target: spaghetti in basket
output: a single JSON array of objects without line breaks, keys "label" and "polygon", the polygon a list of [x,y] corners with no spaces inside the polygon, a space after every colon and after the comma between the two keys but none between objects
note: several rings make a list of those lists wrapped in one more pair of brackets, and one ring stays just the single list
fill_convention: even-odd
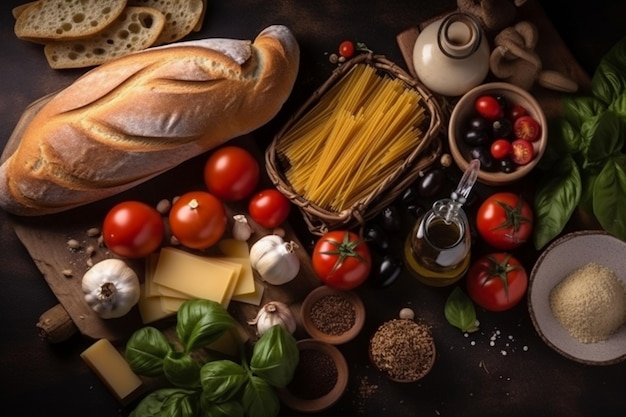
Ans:
[{"label": "spaghetti in basket", "polygon": [[286,123],[270,144],[265,155],[268,174],[275,186],[301,210],[308,228],[314,234],[320,235],[331,229],[361,226],[388,205],[414,181],[421,172],[436,161],[441,151],[441,111],[431,93],[410,75],[383,56],[369,53],[356,56],[336,69],[327,80]]}]

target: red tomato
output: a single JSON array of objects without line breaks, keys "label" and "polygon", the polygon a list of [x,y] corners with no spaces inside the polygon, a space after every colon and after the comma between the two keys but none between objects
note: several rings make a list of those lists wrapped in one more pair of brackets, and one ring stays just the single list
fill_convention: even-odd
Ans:
[{"label": "red tomato", "polygon": [[526,108],[519,104],[515,104],[510,108],[509,113],[509,117],[513,122],[520,117],[523,116],[527,115],[527,111]]},{"label": "red tomato", "polygon": [[164,234],[164,225],[162,216],[156,209],[144,203],[136,201],[126,201],[116,205],[109,210],[104,220],[102,230],[103,241],[112,252],[120,256],[130,258],[139,258],[144,257],[155,251],[161,245]]},{"label": "red tomato", "polygon": [[350,58],[354,55],[355,49],[353,42],[347,40],[340,43],[338,53],[339,51],[339,55],[345,58]]},{"label": "red tomato", "polygon": [[511,151],[510,155],[512,161],[518,165],[525,165],[529,163],[534,159],[535,155],[534,149],[532,143],[524,139],[515,139],[511,144]]},{"label": "red tomato", "polygon": [[225,232],[227,224],[227,218],[224,206],[220,200],[210,193],[202,191],[191,191],[181,196],[173,205],[169,214],[169,219],[171,231],[175,238],[183,245],[193,249],[205,249],[218,242]]},{"label": "red tomato", "polygon": [[475,109],[477,113],[486,119],[491,121],[499,119],[503,117],[503,109],[499,101],[494,97],[490,95],[485,95],[477,98],[475,102]]},{"label": "red tomato", "polygon": [[254,190],[259,182],[260,172],[259,164],[253,155],[245,149],[237,146],[225,146],[213,152],[207,160],[204,169],[204,181],[210,193],[223,200],[228,201],[239,201],[249,196]]},{"label": "red tomato", "polygon": [[517,118],[514,123],[513,128],[515,136],[519,139],[523,139],[527,140],[531,142],[535,141],[540,137],[541,127],[538,121],[531,116],[525,115]]},{"label": "red tomato", "polygon": [[331,287],[343,290],[351,290],[362,284],[369,276],[372,262],[370,250],[366,242],[353,232],[341,230],[335,230],[326,233],[317,241],[312,253],[312,267],[322,282]]},{"label": "red tomato", "polygon": [[511,149],[511,144],[508,140],[504,139],[497,139],[491,144],[490,151],[492,156],[496,159],[501,160],[506,158],[509,156]]},{"label": "red tomato", "polygon": [[477,229],[481,237],[489,244],[497,249],[506,250],[514,249],[520,246],[530,238],[533,228],[534,215],[530,206],[523,198],[513,193],[505,192],[500,192],[491,195],[484,200],[477,212],[476,223]]},{"label": "red tomato", "polygon": [[275,189],[265,189],[254,195],[250,200],[248,208],[251,218],[264,228],[271,229],[280,226],[287,218],[290,212],[291,206],[291,202],[279,191]]},{"label": "red tomato", "polygon": [[527,272],[517,259],[507,253],[494,253],[482,257],[475,261],[467,272],[467,286],[468,294],[475,303],[489,311],[504,311],[513,307],[522,299],[526,292],[528,284]]}]

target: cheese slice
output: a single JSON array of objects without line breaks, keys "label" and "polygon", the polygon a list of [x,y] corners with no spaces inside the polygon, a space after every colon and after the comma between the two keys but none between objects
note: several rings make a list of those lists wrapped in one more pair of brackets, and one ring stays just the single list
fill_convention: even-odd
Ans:
[{"label": "cheese slice", "polygon": [[196,255],[182,250],[170,247],[163,247],[160,252],[159,258],[154,273],[153,282],[192,297],[213,300],[225,306],[230,302],[241,268],[238,269],[214,262],[210,257]]},{"label": "cheese slice", "polygon": [[132,399],[142,385],[142,381],[131,369],[128,363],[119,351],[106,339],[99,339],[80,354],[81,357],[120,402],[124,403]]},{"label": "cheese slice", "polygon": [[235,301],[254,305],[258,306],[261,304],[264,293],[265,287],[260,283],[254,280],[255,290],[252,294],[235,295],[232,297],[232,301]]},{"label": "cheese slice", "polygon": [[171,316],[175,314],[175,312],[168,311],[164,311],[161,304],[161,296],[148,297],[145,289],[147,284],[141,284],[141,295],[138,303],[138,307],[141,319],[143,324],[153,323],[154,322]]},{"label": "cheese slice", "polygon": [[240,263],[243,268],[242,273],[239,278],[233,295],[238,296],[255,293],[256,289],[253,270],[251,266],[249,248],[247,242],[234,239],[223,239],[218,244],[220,251],[226,255],[225,259],[234,262]]}]

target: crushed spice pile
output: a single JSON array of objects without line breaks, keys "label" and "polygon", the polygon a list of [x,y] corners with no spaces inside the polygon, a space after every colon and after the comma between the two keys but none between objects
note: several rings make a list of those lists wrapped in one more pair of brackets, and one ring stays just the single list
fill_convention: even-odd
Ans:
[{"label": "crushed spice pile", "polygon": [[370,351],[372,363],[381,371],[386,372],[391,379],[399,381],[415,381],[424,376],[430,369],[434,360],[435,350],[434,341],[430,330],[427,325],[408,319],[395,319],[383,323],[376,331],[370,342]]},{"label": "crushed spice pile", "polygon": [[329,393],[336,385],[338,378],[338,370],[332,358],[325,352],[313,349],[305,349],[300,352],[299,362],[297,366],[292,380],[289,385],[290,392],[297,397],[309,400],[320,398]]},{"label": "crushed spice pile", "polygon": [[334,336],[338,336],[346,332],[352,328],[356,321],[356,313],[354,305],[348,300],[338,295],[326,295],[313,303],[310,313],[311,321],[317,329],[326,334]]}]

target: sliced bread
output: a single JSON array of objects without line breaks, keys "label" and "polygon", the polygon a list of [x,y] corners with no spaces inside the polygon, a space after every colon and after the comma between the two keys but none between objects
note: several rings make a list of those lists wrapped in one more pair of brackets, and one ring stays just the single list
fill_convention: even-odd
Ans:
[{"label": "sliced bread", "polygon": [[137,51],[145,49],[154,44],[165,24],[165,16],[158,10],[148,7],[127,7],[115,21],[101,32],[89,38],[67,41],[49,42],[44,48],[44,52],[50,66],[55,69],[78,68],[99,65],[118,57]]},{"label": "sliced bread", "polygon": [[65,40],[85,38],[101,31],[114,21],[122,12],[126,6],[127,0],[38,0],[20,12],[16,20],[14,30],[17,37],[24,40],[43,43],[54,40]]},{"label": "sliced bread", "polygon": [[166,21],[163,31],[155,43],[155,45],[159,45],[178,41],[193,31],[197,26],[204,14],[205,4],[204,0],[128,0],[128,5],[152,7],[160,11],[165,15]]}]

